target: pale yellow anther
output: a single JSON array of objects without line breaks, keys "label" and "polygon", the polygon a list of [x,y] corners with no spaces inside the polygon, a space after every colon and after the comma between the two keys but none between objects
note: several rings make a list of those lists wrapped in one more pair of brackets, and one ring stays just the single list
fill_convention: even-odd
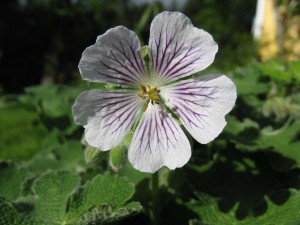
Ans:
[{"label": "pale yellow anther", "polygon": [[155,87],[151,87],[148,85],[141,85],[140,87],[141,93],[138,95],[143,99],[147,99],[147,102],[144,107],[144,111],[146,110],[149,102],[151,102],[154,106],[154,103],[159,104],[159,100],[160,100],[158,93],[159,95],[160,90]]}]

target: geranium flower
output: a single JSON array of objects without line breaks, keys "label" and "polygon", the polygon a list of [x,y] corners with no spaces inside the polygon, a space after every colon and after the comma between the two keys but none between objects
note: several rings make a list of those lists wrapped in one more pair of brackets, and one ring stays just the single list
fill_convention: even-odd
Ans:
[{"label": "geranium flower", "polygon": [[186,129],[198,142],[205,144],[216,138],[226,125],[225,116],[234,106],[236,98],[236,89],[234,83],[227,77],[223,75],[207,75],[191,79],[191,75],[208,67],[213,61],[218,47],[210,34],[201,29],[195,28],[186,16],[178,12],[162,12],[153,19],[150,30],[149,47],[149,64],[145,63],[142,55],[140,43],[136,34],[122,25],[108,30],[105,34],[98,36],[96,43],[85,50],[79,64],[80,73],[83,79],[91,82],[110,83],[121,87],[117,89],[91,90],[82,93],[76,100],[72,108],[75,122],[85,126],[85,137],[88,143],[102,151],[107,151],[120,144],[125,136],[130,133],[133,126],[140,113],[143,113],[139,123],[135,130],[128,152],[128,157],[133,167],[141,171],[153,173],[163,166],[173,169],[180,167],[187,163],[191,155],[191,146],[188,139],[180,126],[173,117],[176,115]]}]

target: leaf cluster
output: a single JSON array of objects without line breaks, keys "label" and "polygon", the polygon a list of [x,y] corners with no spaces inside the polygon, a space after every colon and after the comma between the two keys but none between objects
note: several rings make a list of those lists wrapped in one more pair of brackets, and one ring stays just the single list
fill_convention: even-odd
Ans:
[{"label": "leaf cluster", "polygon": [[1,101],[1,130],[0,177],[0,224],[7,225],[17,224],[22,225],[38,224],[43,225],[61,224],[65,225],[82,224],[104,224],[118,221],[141,212],[143,207],[136,201],[129,201],[135,192],[135,185],[123,176],[107,172],[109,154],[102,154],[97,162],[86,164],[84,157],[84,146],[80,141],[83,130],[74,124],[71,107],[76,97],[83,89],[58,85],[41,85],[27,88],[24,94],[20,95],[2,96]]},{"label": "leaf cluster", "polygon": [[286,64],[276,61],[263,63],[252,62],[249,66],[236,69],[229,74],[237,86],[238,96],[235,108],[226,118],[228,123],[221,135],[209,145],[202,145],[191,139],[193,153],[190,162],[182,168],[172,171],[164,168],[159,171],[157,184],[159,189],[155,190],[150,174],[140,172],[133,169],[126,157],[126,151],[130,142],[130,135],[121,145],[109,152],[100,152],[81,143],[82,129],[74,125],[70,109],[76,96],[81,92],[82,88],[57,85],[30,87],[22,95],[2,96],[0,100],[1,135],[0,168],[0,224],[43,224],[151,224],[155,213],[159,216],[154,219],[160,224],[223,225],[298,225],[300,220],[300,169],[299,136],[300,132],[299,113],[300,95],[297,62]]},{"label": "leaf cluster", "polygon": [[134,185],[127,181],[127,179],[108,173],[96,176],[92,179],[82,184],[82,180],[79,175],[69,170],[59,170],[44,172],[39,176],[32,178],[28,172],[24,168],[20,168],[12,164],[3,163],[1,165],[1,173],[0,212],[0,221],[2,225],[23,224],[50,224],[64,225],[79,224],[103,224],[122,219],[128,216],[133,215],[141,211],[142,207],[138,202],[125,203],[130,199],[134,192]]},{"label": "leaf cluster", "polygon": [[[183,221],[190,224],[221,225],[250,225],[254,224],[267,225],[299,225],[300,217],[299,209],[300,201],[300,158],[299,149],[300,145],[299,138],[300,131],[299,114],[299,89],[300,83],[298,77],[298,61],[285,64],[278,61],[269,61],[264,63],[253,62],[249,66],[238,68],[231,73],[232,78],[237,86],[238,96],[235,108],[227,117],[228,124],[222,134],[210,144],[205,146],[194,143],[193,150],[193,158],[187,167],[180,171],[183,181],[181,188],[176,190],[178,197],[170,201],[165,211],[181,210],[187,218]],[[178,188],[178,175],[173,174],[169,179],[171,185]],[[177,218],[169,224],[181,224],[176,222],[184,216]]]}]

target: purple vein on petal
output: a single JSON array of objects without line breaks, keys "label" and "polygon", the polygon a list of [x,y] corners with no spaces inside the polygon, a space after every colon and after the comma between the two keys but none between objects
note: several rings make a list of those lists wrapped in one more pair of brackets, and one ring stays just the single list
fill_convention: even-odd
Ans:
[{"label": "purple vein on petal", "polygon": [[156,59],[154,67],[155,68],[155,72],[156,74],[158,73],[157,68],[159,58],[158,56],[160,51],[161,41],[162,41],[161,39],[162,35],[162,31],[163,27],[161,27],[159,34],[158,42],[155,38],[156,50]]},{"label": "purple vein on petal", "polygon": [[[118,76],[118,80],[123,80],[125,84],[128,84],[128,82],[132,82],[135,83],[139,81],[134,77],[133,76],[132,77],[133,73],[128,74],[123,71],[119,70],[122,68],[128,71],[129,71],[127,66],[121,65],[123,66],[120,66],[120,62],[117,60],[115,56],[111,57],[110,58],[107,54],[106,58],[110,60],[112,64],[113,63],[118,63],[116,64],[108,65],[108,64],[103,62],[105,61],[101,59],[99,55],[98,58],[98,60],[103,68],[106,70],[109,70],[118,75],[120,75],[123,77]],[[112,80],[116,79],[116,77],[102,72],[102,73],[98,71],[94,71],[97,73],[108,78],[111,78]],[[115,68],[111,67],[113,66],[117,67]],[[110,52],[112,51],[111,49]],[[120,69],[117,69],[118,68]]]},{"label": "purple vein on petal", "polygon": [[[166,91],[172,96],[170,104],[171,104],[173,109],[178,116],[188,124],[191,126],[197,127],[201,129],[209,125],[205,118],[209,117],[210,113],[211,101],[216,101],[217,99],[215,95],[216,91],[214,86],[207,86],[204,81],[202,85],[192,86],[195,81],[190,79],[190,81],[186,80],[181,82],[172,87],[167,88]],[[204,90],[205,92],[200,91]]]},{"label": "purple vein on petal", "polygon": [[[190,47],[184,54],[184,55],[179,58],[179,54],[185,44],[186,36],[183,39],[179,45],[178,35],[175,33],[178,31],[173,31],[175,32],[168,37],[168,28],[166,24],[166,27],[162,26],[157,39],[156,37],[154,40],[156,50],[155,54],[155,64],[153,61],[153,53],[151,50],[151,56],[155,74],[158,78],[164,82],[179,77],[179,78],[184,75],[189,74],[193,72],[194,68],[192,68],[185,70],[184,69],[188,68],[199,60],[199,56],[191,60],[190,57],[202,49],[196,49],[194,45],[194,41],[192,42]],[[163,44],[163,36],[162,38],[163,33],[165,34],[164,47]],[[172,43],[174,48],[175,49],[171,49]],[[173,62],[174,60],[174,65],[170,66]],[[164,32],[161,30],[165,29]],[[153,49],[153,46],[150,47]]]},{"label": "purple vein on petal", "polygon": [[[116,79],[116,77],[102,72],[97,71],[93,69],[93,70],[95,73],[96,74],[100,76],[102,76],[106,78],[107,78],[107,82],[110,83],[108,82],[114,83]],[[122,84],[126,86],[130,83],[134,82],[133,81],[131,78],[129,79],[124,78],[120,77],[118,77],[118,84]]]},{"label": "purple vein on petal", "polygon": [[[208,116],[197,112],[187,107],[185,107],[185,111],[181,108],[185,106],[181,104],[181,107],[178,107],[177,112],[181,118],[187,122],[191,126],[198,127],[202,129],[205,127],[203,123],[207,123],[204,119],[205,117],[209,117]],[[197,119],[197,123],[192,120],[191,118],[195,118]],[[208,123],[207,125],[209,125]]]},{"label": "purple vein on petal", "polygon": [[[127,55],[123,45],[121,41],[119,41],[119,46],[120,44],[121,49],[114,44],[112,46],[124,57],[123,59],[125,63],[127,59],[127,61],[131,64],[130,65],[135,71],[136,72],[130,71],[132,75],[136,77],[136,78],[140,78],[136,75],[143,73],[137,69],[136,64],[135,66],[132,60],[129,55]],[[125,40],[132,52],[132,47],[128,42],[125,38]],[[126,69],[128,69],[128,66],[124,65],[126,66]],[[133,56],[135,57],[134,53]],[[125,61],[124,59],[125,57]]]},{"label": "purple vein on petal", "polygon": [[[197,50],[191,53],[190,53],[191,51],[194,47],[194,41],[189,49],[181,59],[177,62],[170,68],[164,73],[165,74],[163,75],[168,77],[173,75],[179,71],[191,65],[200,59],[198,58],[197,58],[188,62],[188,63],[179,68],[176,69],[176,67],[177,67],[183,63],[184,63],[189,59],[188,57],[192,56]],[[193,71],[193,69],[192,68],[189,72]],[[177,69],[174,71],[172,70]],[[184,72],[183,74],[185,74]]]},{"label": "purple vein on petal", "polygon": [[[148,112],[142,119],[140,124],[137,129],[135,134],[138,139],[137,143],[139,149],[147,149],[151,154],[154,149],[160,149],[165,151],[169,151],[169,149],[175,149],[178,138],[175,134],[178,133],[178,130],[174,124],[174,122],[167,114],[167,113],[160,109],[152,109],[152,112]],[[154,105],[150,107],[155,107]]]},{"label": "purple vein on petal", "polygon": [[164,74],[170,63],[177,57],[178,57],[178,54],[184,45],[184,43],[185,39],[181,44],[177,50],[178,45],[178,41],[176,41],[175,45],[175,49],[174,49],[172,57],[169,53],[168,57],[167,62],[162,72],[161,70],[161,73]]},{"label": "purple vein on petal", "polygon": [[105,34],[98,36],[96,43],[85,50],[80,61],[79,66],[82,77],[86,80],[103,83],[111,83],[119,85],[135,87],[140,85],[144,79],[144,62],[141,55],[142,54],[139,40],[135,33],[122,26],[119,26],[108,30]]},{"label": "purple vein on petal", "polygon": [[[112,57],[108,56],[109,59],[110,57],[110,59],[115,61],[116,63],[117,61],[117,65],[115,66],[119,67],[122,67],[126,70],[131,74],[135,74],[134,73],[132,70],[130,70],[128,66],[118,60],[112,51],[111,52]],[[136,79],[130,79],[135,82],[138,80]]]},{"label": "purple vein on petal", "polygon": [[[117,110],[119,110],[124,109],[121,114],[116,117],[112,122],[106,125],[106,126],[110,126],[109,127],[116,122],[121,120],[122,118],[124,119],[125,117],[128,122],[127,121],[127,126],[125,127],[126,131],[132,123],[136,119],[135,116],[136,109],[135,108],[138,104],[135,103],[129,112],[125,107],[123,107]],[[121,124],[114,129],[115,130],[110,131],[111,135],[112,134],[118,131],[124,124],[121,123]]]},{"label": "purple vein on petal", "polygon": [[132,54],[134,58],[136,64],[139,70],[139,72],[136,68],[137,73],[138,71],[140,75],[141,73],[141,75],[145,73],[144,61],[141,58],[141,54],[138,54],[139,58],[139,62],[136,55],[137,53],[138,52],[134,51],[132,43],[130,45],[127,39],[124,41],[126,41],[130,48]]},{"label": "purple vein on petal", "polygon": [[[125,93],[120,93],[116,92],[116,93],[125,95],[123,96],[115,96],[111,98],[104,98],[97,100],[99,105],[96,108],[96,117],[102,120],[107,120],[108,122],[101,128],[107,130],[111,135],[119,130],[124,126],[124,130],[128,130],[133,123],[136,117],[141,105],[141,101],[138,99],[132,97],[132,96]],[[111,100],[119,99],[116,101],[111,101]]]},{"label": "purple vein on petal", "polygon": [[[122,75],[123,77],[117,76],[119,77],[117,77],[103,73],[98,72],[100,73],[98,74],[100,74],[107,77],[108,78],[114,79],[118,78],[117,79],[129,82],[136,82],[136,79],[134,79],[129,75],[125,73],[118,69],[112,67],[106,64],[102,61],[101,62],[102,66],[106,69],[110,70],[111,71],[117,75]],[[123,78],[124,76],[126,78]]]},{"label": "purple vein on petal", "polygon": [[170,83],[178,79],[185,77],[202,70],[209,66],[213,61],[218,48],[210,34],[203,30],[194,27],[189,19],[181,13],[171,13],[167,12],[161,14],[154,19],[151,25],[149,44],[150,48],[150,54],[152,62],[154,74],[159,82],[163,85]]}]

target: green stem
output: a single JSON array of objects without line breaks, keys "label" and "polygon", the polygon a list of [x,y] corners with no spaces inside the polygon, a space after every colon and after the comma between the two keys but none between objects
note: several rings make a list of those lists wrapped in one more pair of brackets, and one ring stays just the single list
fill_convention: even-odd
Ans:
[{"label": "green stem", "polygon": [[157,171],[156,173],[152,174],[151,180],[152,192],[152,213],[151,217],[153,224],[154,225],[158,225],[159,223],[160,203],[159,205],[159,172]]}]

